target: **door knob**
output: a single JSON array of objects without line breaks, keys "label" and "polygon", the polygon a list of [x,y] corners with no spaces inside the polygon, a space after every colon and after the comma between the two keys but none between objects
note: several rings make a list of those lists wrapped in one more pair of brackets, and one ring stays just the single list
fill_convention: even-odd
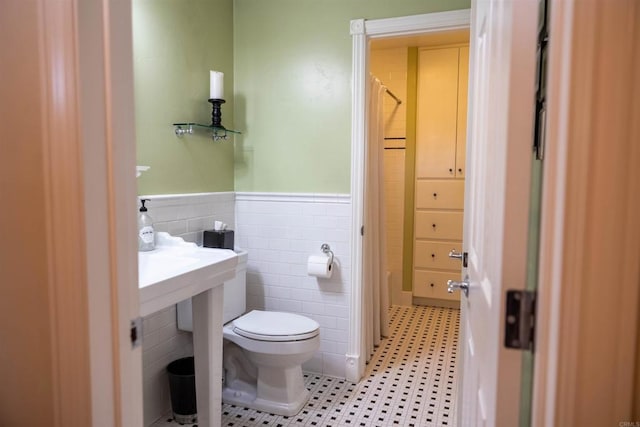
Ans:
[{"label": "door knob", "polygon": [[468,297],[469,288],[469,284],[467,281],[463,281],[459,282],[458,281],[448,280],[447,283],[447,292],[453,294],[454,290],[458,289],[463,291],[466,297]]},{"label": "door knob", "polygon": [[463,253],[459,252],[456,252],[456,249],[452,249],[449,253],[448,256],[453,259],[458,259],[462,260],[463,258]]}]

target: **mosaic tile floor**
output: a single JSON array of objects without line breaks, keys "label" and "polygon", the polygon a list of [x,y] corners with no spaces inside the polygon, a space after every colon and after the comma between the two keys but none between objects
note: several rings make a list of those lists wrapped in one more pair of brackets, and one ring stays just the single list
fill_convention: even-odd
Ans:
[{"label": "mosaic tile floor", "polygon": [[[280,426],[367,426],[407,426],[455,426],[455,408],[457,384],[456,367],[459,324],[459,310],[429,307],[405,307],[393,306],[390,310],[391,336],[383,341],[377,349],[368,365],[364,378],[357,384],[334,378],[312,374],[305,374],[305,383],[311,394],[310,400],[298,415],[289,417],[278,416],[232,405],[223,405],[222,427]],[[157,422],[153,427],[174,427],[178,424],[169,419]]]}]

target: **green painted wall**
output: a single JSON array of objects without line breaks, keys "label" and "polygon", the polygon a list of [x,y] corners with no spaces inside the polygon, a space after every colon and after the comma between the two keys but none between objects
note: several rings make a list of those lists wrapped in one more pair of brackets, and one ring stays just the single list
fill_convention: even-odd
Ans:
[{"label": "green painted wall", "polygon": [[133,34],[136,113],[137,164],[152,167],[137,180],[139,194],[160,194],[229,191],[234,189],[233,142],[217,143],[203,132],[178,138],[174,133],[172,123],[183,121],[210,123],[211,105],[207,101],[209,94],[209,69],[225,72],[225,96],[228,102],[222,107],[223,125],[233,129],[233,0],[133,0]]},{"label": "green painted wall", "polygon": [[352,48],[349,24],[351,19],[363,18],[372,19],[469,8],[470,0],[234,0],[235,119],[237,127],[246,132],[236,140],[235,187],[237,191],[350,193],[351,72]]}]

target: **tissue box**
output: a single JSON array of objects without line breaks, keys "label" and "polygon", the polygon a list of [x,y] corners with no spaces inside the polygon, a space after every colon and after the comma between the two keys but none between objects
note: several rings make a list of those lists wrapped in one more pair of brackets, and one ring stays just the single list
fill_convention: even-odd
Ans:
[{"label": "tissue box", "polygon": [[203,246],[209,248],[234,249],[234,230],[215,231],[217,230],[205,230],[203,234]]}]

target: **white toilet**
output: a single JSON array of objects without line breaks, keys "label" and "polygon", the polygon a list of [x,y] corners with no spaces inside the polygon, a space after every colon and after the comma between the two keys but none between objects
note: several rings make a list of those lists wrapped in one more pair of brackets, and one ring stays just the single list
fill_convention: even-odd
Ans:
[{"label": "white toilet", "polygon": [[[316,321],[300,315],[290,313],[254,310],[245,314],[246,306],[246,273],[247,253],[240,250],[235,278],[224,284],[224,310],[223,383],[222,398],[223,402],[259,410],[274,414],[289,416],[297,414],[309,398],[309,394],[304,385],[301,365],[310,359],[320,346],[319,325]],[[184,330],[192,330],[191,300],[178,303],[178,328]]]}]

